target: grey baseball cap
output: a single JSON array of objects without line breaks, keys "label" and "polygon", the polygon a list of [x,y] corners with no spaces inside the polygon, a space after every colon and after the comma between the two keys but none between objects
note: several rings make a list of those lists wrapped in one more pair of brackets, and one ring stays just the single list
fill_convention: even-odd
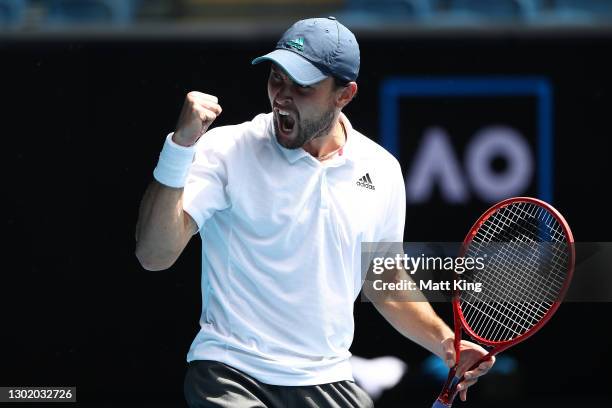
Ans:
[{"label": "grey baseball cap", "polygon": [[254,65],[264,61],[272,61],[278,65],[297,83],[305,86],[314,84],[323,80],[329,76],[333,76],[345,82],[354,81],[358,75],[360,64],[360,55],[358,43],[353,33],[333,17],[326,18],[314,18],[301,20],[293,24],[283,35],[272,52],[254,59],[251,63]]}]

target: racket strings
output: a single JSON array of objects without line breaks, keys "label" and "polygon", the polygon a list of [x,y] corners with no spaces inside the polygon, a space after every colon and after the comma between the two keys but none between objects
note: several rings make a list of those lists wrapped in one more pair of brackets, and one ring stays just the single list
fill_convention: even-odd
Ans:
[{"label": "racket strings", "polygon": [[[533,251],[527,252],[522,248],[533,249],[537,249],[533,244],[535,243],[532,238],[525,240],[525,234],[524,233],[521,242],[527,242],[531,248],[527,248],[525,244],[520,244],[516,242],[510,241],[503,247],[497,243],[495,244],[500,248],[491,248],[497,250],[501,250],[504,256],[498,256],[492,259],[490,266],[507,269],[513,266],[507,259],[513,259],[517,265],[523,267],[517,269],[519,272],[524,271],[526,267],[534,263],[535,260]],[[501,283],[499,275],[492,274],[488,275],[480,275],[484,279],[490,277],[495,280],[496,285],[489,287],[498,291],[498,298],[505,298],[507,293],[507,288],[499,284]],[[529,275],[523,273],[516,276],[517,284],[522,285],[527,284],[526,279],[530,279]],[[478,236],[475,240],[476,245],[473,245],[470,249],[470,255],[474,256],[478,255],[474,249],[482,252],[483,250],[478,243]],[[490,233],[483,229],[483,234],[485,238],[489,238]],[[510,240],[512,237],[502,236],[502,239]],[[524,257],[525,253],[531,255],[528,259]],[[524,300],[527,298],[519,299],[514,298],[510,300]],[[497,237],[496,242],[500,242],[500,237]],[[488,243],[486,239],[481,242]],[[491,228],[495,228],[494,223]],[[530,284],[537,283],[532,281]],[[501,214],[502,218],[505,215]],[[505,221],[504,224],[508,225]]]},{"label": "racket strings", "polygon": [[[467,316],[470,321],[474,312],[481,312],[480,318],[476,323],[471,322],[471,325],[478,331],[484,331],[489,330],[488,336],[496,339],[509,336],[512,337],[518,335],[527,330],[534,324],[544,315],[550,304],[545,304],[541,305],[527,302],[525,297],[519,298],[507,295],[512,295],[512,291],[508,291],[506,295],[510,299],[507,301],[500,301],[499,297],[504,295],[498,293],[494,294],[495,298],[485,292],[483,295],[469,300],[475,300],[476,302],[468,302],[469,306],[465,306]],[[497,331],[494,333],[490,331],[493,327],[497,327]],[[515,317],[522,314],[522,320]],[[489,284],[492,282],[485,279],[485,283]]]},{"label": "racket strings", "polygon": [[527,202],[516,202],[498,210],[483,222],[466,251],[466,256],[475,257],[484,257],[486,263],[484,270],[473,270],[462,275],[467,282],[478,282],[482,284],[480,292],[472,291],[461,291],[460,305],[466,321],[472,330],[481,337],[493,341],[503,341],[510,340],[525,333],[540,321],[550,309],[561,293],[566,276],[569,259],[569,250],[564,231],[557,219],[541,206]]},{"label": "racket strings", "polygon": [[[505,303],[495,304],[488,304],[484,305],[492,311],[496,313],[507,312],[509,308],[514,309],[513,311],[516,312],[517,310],[515,303],[510,303],[509,306]],[[514,324],[515,326],[519,326],[519,329],[526,330],[529,325],[522,325],[521,323],[510,317],[509,322]],[[508,327],[508,325],[501,324],[498,328],[504,327],[507,330],[505,331],[515,335],[520,333],[512,327]],[[532,305],[529,304],[530,308],[526,308],[524,303],[520,303],[519,306],[522,306],[519,311],[524,311],[528,310],[533,312]],[[534,324],[540,316],[534,316],[532,312],[528,315],[532,317],[532,321],[527,323]],[[513,246],[508,247],[512,250],[510,252],[514,257],[516,254],[515,247]],[[504,322],[499,322],[499,320],[494,318],[493,321],[489,321],[489,324],[494,323],[500,324]],[[485,313],[486,317],[490,319],[492,318],[491,313]],[[505,262],[501,262],[503,266],[506,267]],[[480,330],[481,326],[478,326],[476,328]],[[490,296],[487,300],[491,301]],[[538,311],[536,307],[535,312]],[[541,312],[545,312],[542,309]],[[517,300],[516,298],[513,300]],[[504,309],[506,310],[499,310]]]},{"label": "racket strings", "polygon": [[[525,303],[526,297],[519,298],[513,297],[511,303],[507,303],[503,302],[498,304],[494,304],[486,303],[486,307],[497,314],[510,311],[515,313],[519,312],[523,313],[527,312],[527,324],[522,324],[511,317],[507,320],[515,326],[511,327],[501,324],[499,320],[494,318],[493,321],[489,321],[489,326],[493,323],[498,323],[498,329],[505,328],[505,332],[502,332],[501,335],[517,335],[526,330],[538,321],[540,317],[544,315],[550,304],[543,304],[544,308]],[[506,248],[511,256],[515,257],[522,253],[517,250],[516,245],[510,245]],[[518,278],[519,282],[525,284],[525,275]],[[502,261],[500,266],[508,269],[507,263]],[[533,263],[533,256],[531,259],[527,258],[527,261]],[[475,326],[477,330],[483,328],[481,324],[480,326]],[[491,313],[486,313],[486,317],[491,318]],[[521,270],[526,266],[519,264]],[[490,297],[484,300],[490,301]],[[518,301],[521,303],[514,303]]]}]

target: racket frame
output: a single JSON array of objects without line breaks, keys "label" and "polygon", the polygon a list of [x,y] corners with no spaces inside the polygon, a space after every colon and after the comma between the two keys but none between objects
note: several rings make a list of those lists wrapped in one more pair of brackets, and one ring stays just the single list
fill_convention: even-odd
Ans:
[{"label": "racket frame", "polygon": [[[558,309],[567,291],[573,275],[575,260],[575,248],[573,235],[564,217],[553,207],[544,201],[530,197],[513,197],[497,203],[484,212],[473,225],[463,241],[462,256],[467,248],[483,224],[494,214],[503,208],[515,203],[522,202],[534,204],[545,208],[556,220],[562,228],[570,250],[568,262],[569,269],[562,288],[557,299],[543,317],[531,328],[524,333],[511,340],[501,341],[492,341],[482,338],[471,329],[464,316],[460,304],[460,293],[458,289],[454,291],[452,300],[454,327],[454,344],[456,355],[456,362],[459,362],[460,354],[461,333],[463,329],[472,339],[478,343],[492,348],[489,352],[470,367],[467,371],[473,370],[483,362],[488,360],[493,356],[530,337],[542,328],[550,319]],[[455,377],[458,364],[450,369],[447,380],[434,406],[450,407],[458,392],[457,385],[465,379],[462,375],[460,379]]]}]

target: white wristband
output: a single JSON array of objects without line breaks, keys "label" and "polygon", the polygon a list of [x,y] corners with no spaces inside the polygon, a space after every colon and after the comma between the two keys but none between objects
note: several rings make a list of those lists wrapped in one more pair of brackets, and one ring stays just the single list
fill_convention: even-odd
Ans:
[{"label": "white wristband", "polygon": [[184,187],[195,153],[195,146],[186,147],[179,145],[172,140],[173,133],[170,133],[166,138],[162,151],[161,151],[157,165],[153,173],[155,179],[162,184],[170,187],[179,188]]}]

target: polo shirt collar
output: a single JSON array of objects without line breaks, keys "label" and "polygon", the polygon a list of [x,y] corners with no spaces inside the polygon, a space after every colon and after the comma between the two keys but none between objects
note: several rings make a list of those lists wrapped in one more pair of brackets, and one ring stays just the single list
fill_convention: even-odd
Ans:
[{"label": "polo shirt collar", "polygon": [[299,160],[310,155],[303,148],[296,149],[288,149],[279,144],[275,134],[274,133],[274,127],[275,126],[271,125],[271,137],[274,143],[279,149],[283,155],[290,164],[293,164]]},{"label": "polo shirt collar", "polygon": [[[289,163],[292,164],[303,158],[311,155],[302,148],[296,149],[288,149],[279,144],[274,131],[273,119],[271,119],[269,127],[269,131],[273,142],[278,148]],[[346,131],[347,139],[345,144],[342,149],[342,157],[346,160],[353,160],[353,146],[355,142],[356,135],[354,134],[353,129],[347,117],[341,112],[339,118],[343,125]]]},{"label": "polo shirt collar", "polygon": [[355,160],[355,148],[357,141],[357,135],[353,129],[351,124],[347,117],[341,111],[340,116],[340,120],[344,126],[346,132],[347,138],[346,142],[342,149],[342,157],[346,160]]}]

